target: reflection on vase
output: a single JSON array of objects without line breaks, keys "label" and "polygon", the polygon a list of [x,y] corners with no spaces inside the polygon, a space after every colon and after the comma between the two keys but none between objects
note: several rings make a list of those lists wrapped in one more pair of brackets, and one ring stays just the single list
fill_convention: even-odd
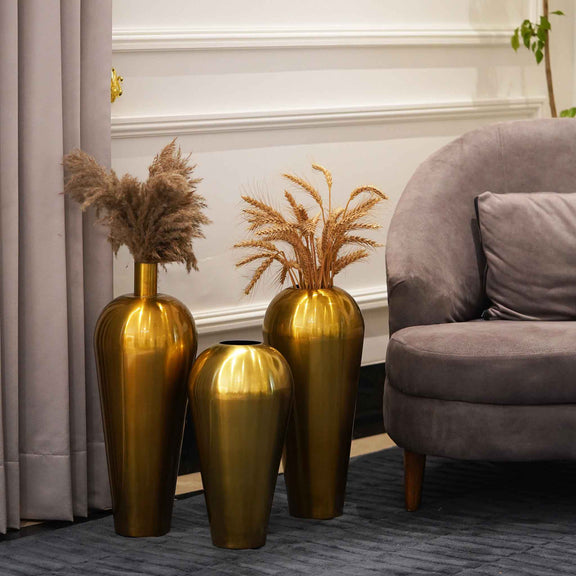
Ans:
[{"label": "reflection on vase", "polygon": [[265,544],[268,523],[292,399],[292,379],[289,366],[280,353],[268,346],[254,342],[232,341],[219,344],[203,352],[194,364],[189,381],[189,393],[198,444],[201,471],[213,542],[216,546],[228,548],[256,548]]},{"label": "reflection on vase", "polygon": [[170,527],[187,401],[186,381],[197,350],[197,335],[193,319],[187,308],[175,298],[157,293],[157,264],[135,263],[135,293],[116,298],[102,312],[96,328],[95,341],[101,401],[116,531],[124,536],[159,536],[168,532]]},{"label": "reflection on vase", "polygon": [[311,290],[289,288],[277,295],[268,307],[263,326],[265,342],[280,351],[290,365],[294,380],[294,408],[288,429],[285,454],[285,477],[291,514],[298,517],[324,519],[342,515],[343,509],[364,334],[364,321],[355,300],[339,288]]}]

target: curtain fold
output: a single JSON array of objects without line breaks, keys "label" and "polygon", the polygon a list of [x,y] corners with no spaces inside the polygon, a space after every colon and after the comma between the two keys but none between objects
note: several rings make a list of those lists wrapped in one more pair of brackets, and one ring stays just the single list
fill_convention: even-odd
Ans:
[{"label": "curtain fold", "polygon": [[19,96],[18,75],[18,7],[17,0],[0,1],[0,239],[0,353],[0,394],[1,412],[0,441],[0,531],[5,532],[7,525],[19,527],[20,474],[18,444],[18,263],[19,253],[18,230],[19,217],[17,192],[19,180],[18,161],[18,100]]},{"label": "curtain fold", "polygon": [[81,147],[104,164],[110,164],[110,143],[111,0],[4,0],[0,1],[0,249],[0,531],[19,527],[20,518],[72,520],[74,516],[86,516],[89,507],[105,508],[110,505],[108,482],[91,335],[99,312],[112,297],[112,255],[102,230],[94,226],[92,215],[82,215],[77,206],[62,195],[64,177],[61,157],[74,148]]}]

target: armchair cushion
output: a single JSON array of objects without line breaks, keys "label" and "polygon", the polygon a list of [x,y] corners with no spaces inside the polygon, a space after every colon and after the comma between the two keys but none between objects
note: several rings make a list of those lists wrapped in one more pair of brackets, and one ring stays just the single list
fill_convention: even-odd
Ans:
[{"label": "armchair cushion", "polygon": [[388,383],[405,395],[443,400],[506,405],[576,404],[576,322],[476,321],[409,327],[396,332],[390,339],[386,362]]},{"label": "armchair cushion", "polygon": [[482,245],[486,260],[485,290],[492,305],[482,315],[487,319],[520,320],[576,320],[576,193],[557,194],[552,192],[499,194],[485,192],[476,198],[476,204]]}]

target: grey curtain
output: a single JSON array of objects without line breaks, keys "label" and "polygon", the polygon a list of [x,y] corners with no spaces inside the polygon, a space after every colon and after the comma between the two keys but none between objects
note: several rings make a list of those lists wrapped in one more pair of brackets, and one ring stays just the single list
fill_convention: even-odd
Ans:
[{"label": "grey curtain", "polygon": [[104,508],[110,505],[105,454],[92,345],[92,332],[100,310],[112,297],[112,256],[103,231],[94,227],[91,216],[84,215],[62,195],[63,183],[62,155],[79,146],[107,165],[110,159],[111,0],[0,0],[0,445],[0,532],[19,527],[21,518],[73,520],[73,516],[86,516],[89,507]]}]

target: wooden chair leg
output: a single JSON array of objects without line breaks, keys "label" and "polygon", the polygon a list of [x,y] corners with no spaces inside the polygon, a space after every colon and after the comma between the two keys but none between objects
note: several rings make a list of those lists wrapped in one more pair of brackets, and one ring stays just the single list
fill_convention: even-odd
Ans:
[{"label": "wooden chair leg", "polygon": [[405,505],[407,511],[415,511],[420,507],[426,456],[408,451],[404,449],[405,494]]}]

